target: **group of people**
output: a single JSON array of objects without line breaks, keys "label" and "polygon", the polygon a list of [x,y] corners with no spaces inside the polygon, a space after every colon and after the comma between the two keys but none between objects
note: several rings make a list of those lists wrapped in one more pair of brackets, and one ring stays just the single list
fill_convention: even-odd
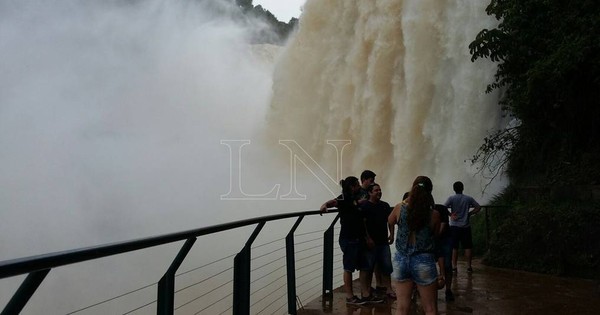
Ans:
[{"label": "group of people", "polygon": [[[469,217],[480,210],[480,205],[471,197],[463,194],[464,186],[461,182],[454,183],[453,187],[456,194],[452,196],[443,204],[435,204],[432,194],[433,186],[431,180],[425,176],[419,176],[413,181],[411,189],[393,209],[386,202],[381,200],[382,194],[381,186],[375,182],[376,173],[366,169],[361,175],[360,182],[355,176],[350,176],[341,181],[342,193],[336,198],[325,202],[321,207],[321,212],[333,207],[339,208],[341,228],[338,241],[343,254],[343,277],[347,303],[357,305],[376,303],[382,303],[386,298],[397,299],[397,307],[396,314],[407,314],[415,287],[418,292],[425,314],[437,314],[437,290],[446,287],[445,298],[449,303],[455,299],[451,288],[453,273],[457,273],[458,246],[464,247],[468,273],[472,272],[471,259],[472,242]],[[359,270],[360,297],[354,295],[352,284],[352,275],[355,270]],[[390,244],[395,244],[396,251],[393,258],[390,249]],[[375,274],[376,288],[370,287]],[[392,290],[392,278],[395,290]]]}]

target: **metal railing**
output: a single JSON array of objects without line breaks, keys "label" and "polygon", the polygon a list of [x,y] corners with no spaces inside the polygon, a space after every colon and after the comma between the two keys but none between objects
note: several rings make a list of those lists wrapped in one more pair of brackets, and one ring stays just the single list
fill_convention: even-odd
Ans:
[{"label": "metal railing", "polygon": [[[115,255],[163,245],[185,240],[184,244],[162,277],[158,282],[156,307],[156,314],[174,314],[175,278],[176,272],[183,262],[196,241],[198,237],[206,235],[252,225],[256,225],[254,231],[246,241],[240,252],[235,255],[233,265],[233,295],[232,310],[233,314],[250,314],[251,276],[251,251],[252,245],[264,226],[266,222],[292,218],[297,218],[290,230],[285,238],[285,252],[287,288],[287,312],[295,315],[297,311],[296,276],[296,266],[294,234],[304,217],[325,214],[318,211],[306,211],[260,217],[159,236],[98,246],[28,257],[0,262],[0,279],[28,274],[2,311],[1,315],[12,315],[20,313],[48,274],[52,268],[88,261]],[[324,303],[332,297],[333,293],[334,226],[340,215],[336,215],[329,227],[325,230],[323,240],[323,255],[322,294]],[[339,212],[336,210],[329,210],[327,214]]]}]

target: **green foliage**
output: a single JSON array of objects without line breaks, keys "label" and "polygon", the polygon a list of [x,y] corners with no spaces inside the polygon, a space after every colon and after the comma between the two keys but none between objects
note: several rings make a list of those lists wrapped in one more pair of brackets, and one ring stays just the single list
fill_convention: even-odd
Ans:
[{"label": "green foliage", "polygon": [[491,211],[487,210],[482,210],[481,212],[474,216],[472,216],[470,220],[472,232],[473,247],[472,250],[474,255],[478,256],[482,256],[486,254],[488,249],[488,245],[485,216],[487,211],[489,216]]},{"label": "green foliage", "polygon": [[[500,21],[496,29],[483,29],[469,46],[473,59],[488,58],[499,63],[494,82],[488,86],[488,90],[501,89],[504,93],[500,104],[507,114],[515,118],[519,123],[509,129],[500,131],[487,138],[493,143],[486,142],[475,157],[484,162],[486,156],[504,153],[508,164],[508,173],[513,182],[521,182],[545,180],[556,180],[553,170],[566,164],[576,167],[581,164],[584,154],[599,157],[598,150],[589,150],[600,146],[600,124],[595,123],[600,116],[600,2],[591,0],[568,1],[562,0],[492,0],[486,11]],[[573,174],[585,182],[597,182],[599,178],[587,173]]]},{"label": "green foliage", "polygon": [[529,193],[510,185],[505,192],[494,200],[493,204],[512,205],[508,208],[494,208],[488,210],[489,245],[485,237],[486,223],[485,216],[472,221],[474,244],[474,252],[480,254],[485,253],[485,263],[495,266],[568,276],[591,278],[598,278],[600,265],[600,229],[596,228],[600,225],[600,203],[562,199],[557,194],[534,192]]},{"label": "green foliage", "polygon": [[[283,43],[295,29],[298,19],[293,18],[287,23],[278,20],[271,12],[260,5],[254,6],[252,0],[224,0],[230,3],[224,7],[222,1],[212,0],[197,0],[200,1],[205,1],[207,6],[218,16],[222,15],[226,16],[243,25],[248,27],[250,39],[250,42],[254,44],[274,44],[279,45]],[[237,10],[230,10],[232,4]]]}]

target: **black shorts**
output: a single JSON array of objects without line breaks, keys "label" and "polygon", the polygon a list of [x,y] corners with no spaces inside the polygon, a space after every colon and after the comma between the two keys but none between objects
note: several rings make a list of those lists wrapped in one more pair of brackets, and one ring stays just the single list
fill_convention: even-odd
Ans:
[{"label": "black shorts", "polygon": [[472,242],[471,227],[459,227],[451,226],[450,229],[452,244],[452,249],[458,249],[461,244],[463,249],[472,249]]}]

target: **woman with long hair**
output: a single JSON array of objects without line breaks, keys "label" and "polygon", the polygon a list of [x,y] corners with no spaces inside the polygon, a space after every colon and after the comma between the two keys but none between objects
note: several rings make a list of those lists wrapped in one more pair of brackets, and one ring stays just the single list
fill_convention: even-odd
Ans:
[{"label": "woman with long hair", "polygon": [[436,295],[437,291],[437,271],[434,250],[434,235],[439,231],[440,221],[439,213],[432,210],[434,204],[431,192],[433,187],[430,179],[425,176],[419,176],[415,180],[407,199],[395,206],[388,219],[388,225],[399,225],[395,239],[396,252],[393,258],[394,271],[392,277],[395,282],[397,301],[396,315],[408,314],[413,286],[416,283],[424,312],[428,315],[433,315],[437,313]]}]

